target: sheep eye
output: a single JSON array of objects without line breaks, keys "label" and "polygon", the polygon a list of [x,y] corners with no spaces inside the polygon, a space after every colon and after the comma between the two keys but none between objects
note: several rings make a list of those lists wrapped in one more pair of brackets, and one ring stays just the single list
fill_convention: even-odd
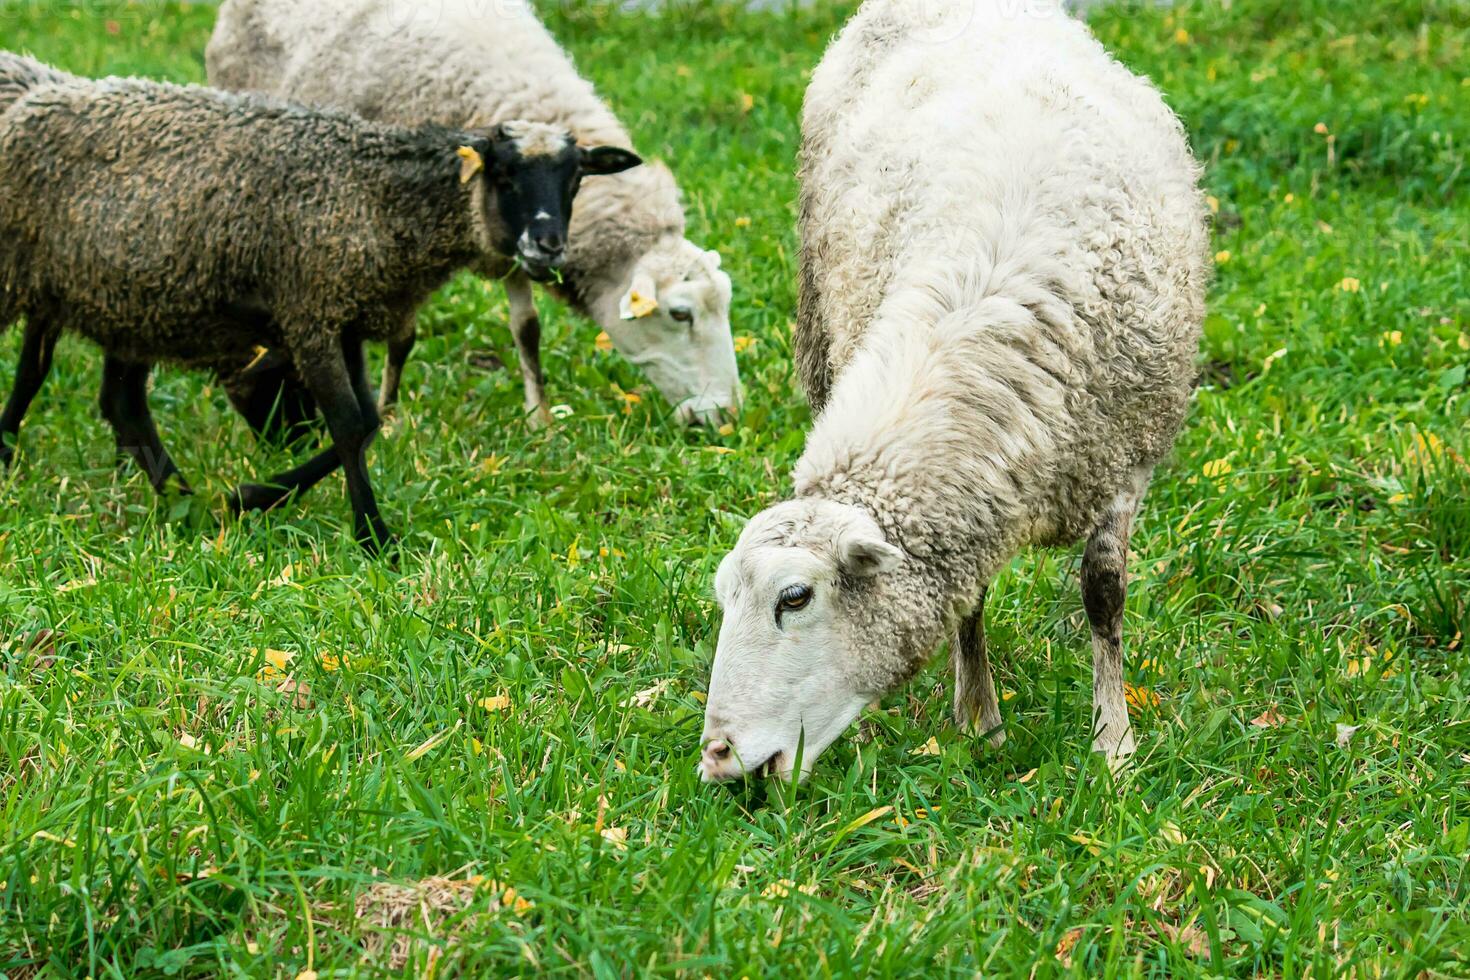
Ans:
[{"label": "sheep eye", "polygon": [[776,617],[777,625],[780,625],[783,613],[803,609],[811,602],[814,593],[811,587],[803,585],[795,585],[783,590],[778,599],[776,610]]},{"label": "sheep eye", "polygon": [[671,308],[670,315],[675,321],[683,323],[693,323],[694,315],[692,310],[685,308]]}]

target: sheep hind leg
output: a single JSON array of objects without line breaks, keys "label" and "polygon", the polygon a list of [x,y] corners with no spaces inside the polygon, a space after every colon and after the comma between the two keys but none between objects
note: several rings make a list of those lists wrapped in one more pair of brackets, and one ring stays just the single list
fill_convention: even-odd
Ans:
[{"label": "sheep hind leg", "polygon": [[416,322],[410,321],[404,334],[389,341],[380,388],[380,392],[376,407],[379,412],[386,412],[396,405],[399,398],[404,367],[417,342]]},{"label": "sheep hind leg", "polygon": [[960,623],[956,634],[951,641],[951,656],[955,676],[954,709],[957,723],[974,734],[986,736],[993,746],[1000,747],[1006,739],[987,649],[983,618],[986,593],[982,590],[976,609]]},{"label": "sheep hind leg", "polygon": [[534,430],[550,425],[551,417],[545,390],[545,380],[540,358],[541,327],[535,305],[531,281],[522,274],[513,274],[504,282],[510,306],[511,328],[517,348],[524,388],[524,402],[528,423]]},{"label": "sheep hind leg", "polygon": [[231,404],[248,425],[258,441],[274,446],[285,446],[313,434],[317,416],[316,407],[309,394],[296,377],[288,356],[272,350],[243,372],[223,375],[223,385]]},{"label": "sheep hind leg", "polygon": [[1126,600],[1128,547],[1133,521],[1147,484],[1148,474],[1143,472],[1134,488],[1119,495],[1086,546],[1082,565],[1081,582],[1085,610],[1091,627],[1094,657],[1093,714],[1093,750],[1102,753],[1115,771],[1137,748],[1129,715],[1123,679],[1122,623]]},{"label": "sheep hind leg", "polygon": [[0,413],[0,467],[9,467],[14,455],[13,447],[21,423],[48,376],[58,335],[37,318],[27,320],[13,388],[4,408]]},{"label": "sheep hind leg", "polygon": [[100,400],[102,413],[114,430],[120,462],[129,458],[146,474],[156,493],[165,494],[171,478],[175,480],[178,492],[186,495],[193,492],[162,443],[147,401],[147,384],[151,368],[147,365],[131,364],[109,356],[104,359],[103,379]]},{"label": "sheep hind leg", "polygon": [[302,377],[324,415],[333,438],[333,446],[297,468],[273,477],[266,485],[244,484],[233,493],[230,504],[235,511],[269,510],[315,486],[338,468],[344,468],[354,513],[355,534],[359,543],[373,555],[392,546],[395,540],[379,513],[366,464],[366,452],[381,423],[371,394],[359,340],[344,340],[341,358],[324,357],[316,363],[299,365]]}]

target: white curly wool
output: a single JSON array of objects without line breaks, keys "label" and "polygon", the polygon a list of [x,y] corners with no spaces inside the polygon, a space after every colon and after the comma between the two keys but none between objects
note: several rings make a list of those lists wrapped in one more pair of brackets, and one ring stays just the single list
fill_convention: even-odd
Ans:
[{"label": "white curly wool", "polygon": [[[705,738],[755,764],[787,771],[803,738],[804,769],[871,699],[899,687],[963,624],[976,631],[986,585],[1020,548],[1090,540],[1083,581],[1099,653],[1096,745],[1113,756],[1131,750],[1120,672],[1122,579],[1128,528],[1152,469],[1172,447],[1192,393],[1208,277],[1206,211],[1183,129],[1152,86],[1124,69],[1061,7],[1035,0],[868,0],[829,50],[806,95],[801,173],[802,284],[795,346],[804,385],[819,414],[795,473],[796,497],[753,518],[721,572],[725,616],[709,700]],[[955,644],[975,655],[958,669],[963,719],[998,726],[982,641]],[[771,630],[782,596],[806,584],[814,595]],[[740,767],[706,754],[705,776],[723,779]]]}]

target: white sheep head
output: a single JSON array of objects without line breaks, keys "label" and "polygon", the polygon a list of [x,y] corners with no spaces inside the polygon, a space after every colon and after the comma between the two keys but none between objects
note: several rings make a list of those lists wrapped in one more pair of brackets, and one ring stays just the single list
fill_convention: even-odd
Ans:
[{"label": "white sheep head", "polygon": [[813,763],[857,717],[867,703],[904,683],[913,667],[897,646],[873,636],[873,608],[904,561],[905,553],[887,541],[876,522],[862,509],[824,500],[810,499],[782,503],[753,518],[719,569],[714,588],[724,613],[708,696],[700,771],[705,781],[722,781],[748,774],[790,777],[799,763],[802,780],[809,774]]},{"label": "white sheep head", "polygon": [[639,366],[675,408],[678,419],[686,425],[718,425],[738,412],[742,397],[730,320],[732,289],[730,277],[722,271],[719,253],[703,250],[682,238],[669,238],[638,260],[631,280],[619,303],[619,322],[606,327],[615,346],[628,359]]}]

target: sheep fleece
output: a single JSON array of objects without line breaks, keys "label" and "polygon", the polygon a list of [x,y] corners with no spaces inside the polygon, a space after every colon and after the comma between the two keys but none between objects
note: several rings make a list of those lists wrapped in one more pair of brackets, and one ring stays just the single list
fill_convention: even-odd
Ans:
[{"label": "sheep fleece", "polygon": [[57,328],[78,330],[125,360],[215,364],[224,356],[248,360],[255,343],[288,340],[297,357],[326,352],[346,326],[365,338],[391,335],[403,325],[385,321],[411,308],[444,278],[443,270],[479,257],[484,233],[473,220],[472,189],[458,187],[455,133],[373,126],[345,113],[316,112],[261,98],[136,80],[63,80],[34,89],[0,116],[0,282],[9,307],[53,320]]},{"label": "sheep fleece", "polygon": [[[801,295],[795,341],[802,383],[819,415],[796,473],[797,499],[824,499],[861,506],[912,559],[895,581],[859,602],[874,647],[899,648],[915,668],[1016,550],[1029,544],[1068,544],[1095,531],[1111,504],[1167,455],[1182,424],[1193,389],[1209,271],[1206,210],[1184,130],[1153,87],[1115,62],[1080,24],[1046,3],[985,0],[938,5],[929,0],[868,0],[834,43],[813,78],[804,109],[801,161]],[[772,540],[801,539],[800,526],[771,527]]]}]

